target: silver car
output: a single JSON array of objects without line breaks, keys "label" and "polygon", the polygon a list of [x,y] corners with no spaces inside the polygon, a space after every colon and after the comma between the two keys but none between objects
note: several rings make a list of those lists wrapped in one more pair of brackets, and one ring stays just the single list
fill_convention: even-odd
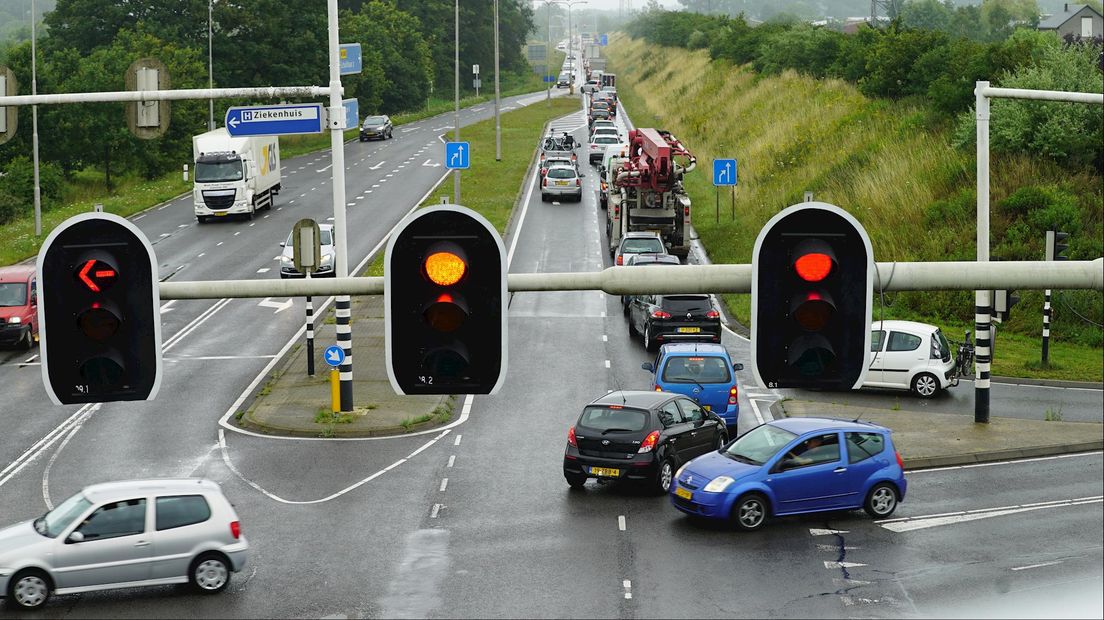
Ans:
[{"label": "silver car", "polygon": [[214,594],[228,587],[231,572],[241,571],[245,566],[248,548],[237,514],[216,483],[201,479],[164,479],[114,482],[88,486],[41,517],[0,529],[0,594],[15,608],[31,609],[43,607],[52,593],[68,594],[115,588],[189,583],[200,592]]},{"label": "silver car", "polygon": [[541,189],[542,201],[548,201],[552,197],[571,198],[580,203],[582,197],[581,176],[574,166],[556,166],[548,169],[541,183]]},{"label": "silver car", "polygon": [[[336,276],[335,267],[336,253],[333,236],[333,224],[319,224],[320,259],[318,268],[313,272],[312,277],[332,277]],[[280,278],[302,278],[306,275],[295,269],[294,263],[293,230],[285,242],[281,244],[283,249],[280,261]]]}]

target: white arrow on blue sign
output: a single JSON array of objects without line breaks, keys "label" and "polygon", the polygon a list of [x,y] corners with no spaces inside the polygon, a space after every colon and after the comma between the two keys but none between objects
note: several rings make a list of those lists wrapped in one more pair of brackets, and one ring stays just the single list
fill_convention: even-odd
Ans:
[{"label": "white arrow on blue sign", "polygon": [[281,135],[319,133],[325,129],[325,117],[322,104],[293,104],[289,105],[232,107],[227,110],[225,118],[225,126],[230,135],[235,136]]},{"label": "white arrow on blue sign", "polygon": [[713,162],[713,184],[716,186],[733,186],[737,185],[737,159],[715,159]]},{"label": "white arrow on blue sign", "polygon": [[468,169],[470,162],[470,150],[468,142],[447,142],[445,145],[445,164],[447,169]]},{"label": "white arrow on blue sign", "polygon": [[345,360],[345,354],[343,349],[335,344],[325,349],[324,356],[325,361],[332,367],[339,367]]}]

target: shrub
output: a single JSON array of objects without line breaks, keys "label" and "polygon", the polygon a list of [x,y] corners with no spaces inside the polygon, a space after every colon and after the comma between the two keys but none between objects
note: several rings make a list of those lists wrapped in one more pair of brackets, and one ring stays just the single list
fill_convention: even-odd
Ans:
[{"label": "shrub", "polygon": [[14,196],[0,188],[0,225],[7,223],[22,215],[31,209],[27,204],[20,201]]},{"label": "shrub", "polygon": [[[4,176],[0,177],[0,190],[9,194],[22,203],[33,208],[34,200],[34,179],[33,164],[30,158],[23,156],[19,156],[12,159],[4,168]],[[60,167],[54,163],[40,160],[40,168],[39,181],[42,201],[45,206],[58,200],[61,196],[64,178]]]}]

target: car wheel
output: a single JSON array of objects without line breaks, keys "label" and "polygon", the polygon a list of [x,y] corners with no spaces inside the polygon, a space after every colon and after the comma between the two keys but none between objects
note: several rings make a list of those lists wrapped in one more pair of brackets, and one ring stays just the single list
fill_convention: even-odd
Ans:
[{"label": "car wheel", "polygon": [[29,568],[14,575],[9,583],[7,594],[8,600],[20,609],[37,609],[43,607],[49,598],[51,589],[50,579],[44,572]]},{"label": "car wheel", "polygon": [[541,195],[541,201],[543,202],[547,202],[549,199],[547,194],[543,193]]},{"label": "car wheel", "polygon": [[923,398],[933,398],[940,392],[940,384],[938,378],[929,373],[920,373],[914,378],[911,388],[914,393]]},{"label": "car wheel", "polygon": [[629,306],[628,302],[625,298],[624,296],[621,298],[621,302],[623,307],[623,315],[626,317],[630,316],[629,315]]},{"label": "car wheel", "polygon": [[653,340],[650,335],[651,329],[646,323],[642,331],[644,348],[649,352],[654,352],[658,350],[658,343]]},{"label": "car wheel", "polygon": [[24,350],[29,350],[33,348],[35,343],[34,338],[32,334],[32,328],[28,328],[25,333],[20,342],[20,347]]},{"label": "car wheel", "polygon": [[898,493],[896,487],[889,483],[879,483],[873,487],[868,494],[864,503],[864,510],[872,517],[879,519],[889,517],[895,510],[898,504]]},{"label": "car wheel", "polygon": [[674,463],[668,458],[661,462],[656,474],[655,483],[657,491],[664,494],[669,492],[674,480],[675,468]]},{"label": "car wheel", "polygon": [[745,531],[752,531],[760,529],[765,522],[768,512],[768,506],[766,498],[757,493],[749,493],[739,498],[734,505],[732,513],[732,519],[735,526],[739,529]]},{"label": "car wheel", "polygon": [[389,130],[388,135],[388,139],[392,139],[393,137],[393,130]]},{"label": "car wheel", "polygon": [[206,594],[213,594],[223,591],[230,583],[230,565],[224,555],[213,553],[203,553],[193,561],[189,570],[189,580],[194,589]]},{"label": "car wheel", "polygon": [[587,475],[580,473],[565,473],[565,477],[570,487],[574,489],[579,489],[583,488],[587,479]]}]

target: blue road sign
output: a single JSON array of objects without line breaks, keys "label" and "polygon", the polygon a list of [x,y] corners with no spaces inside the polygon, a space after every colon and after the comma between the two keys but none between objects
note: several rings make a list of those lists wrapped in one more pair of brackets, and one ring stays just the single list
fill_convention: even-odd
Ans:
[{"label": "blue road sign", "polygon": [[603,46],[607,46],[608,44],[608,35],[606,34],[601,34],[599,38],[599,45]]},{"label": "blue road sign", "polygon": [[279,135],[321,133],[325,127],[325,117],[321,103],[265,106],[232,107],[227,110],[224,122],[226,128],[231,136]]},{"label": "blue road sign", "polygon": [[468,169],[470,162],[470,148],[468,142],[447,142],[445,145],[445,160],[446,168],[451,169]]},{"label": "blue road sign", "polygon": [[342,348],[336,345],[332,345],[325,350],[324,355],[325,360],[331,367],[339,367],[345,360],[346,356]]},{"label": "blue road sign", "polygon": [[733,186],[737,185],[737,159],[715,159],[713,162],[713,184],[716,186]]},{"label": "blue road sign", "polygon": [[345,75],[362,73],[362,61],[361,46],[358,42],[353,44],[340,44],[340,74]]},{"label": "blue road sign", "polygon": [[358,99],[353,98],[343,100],[343,106],[345,111],[346,125],[347,129],[359,128],[359,108]]}]

